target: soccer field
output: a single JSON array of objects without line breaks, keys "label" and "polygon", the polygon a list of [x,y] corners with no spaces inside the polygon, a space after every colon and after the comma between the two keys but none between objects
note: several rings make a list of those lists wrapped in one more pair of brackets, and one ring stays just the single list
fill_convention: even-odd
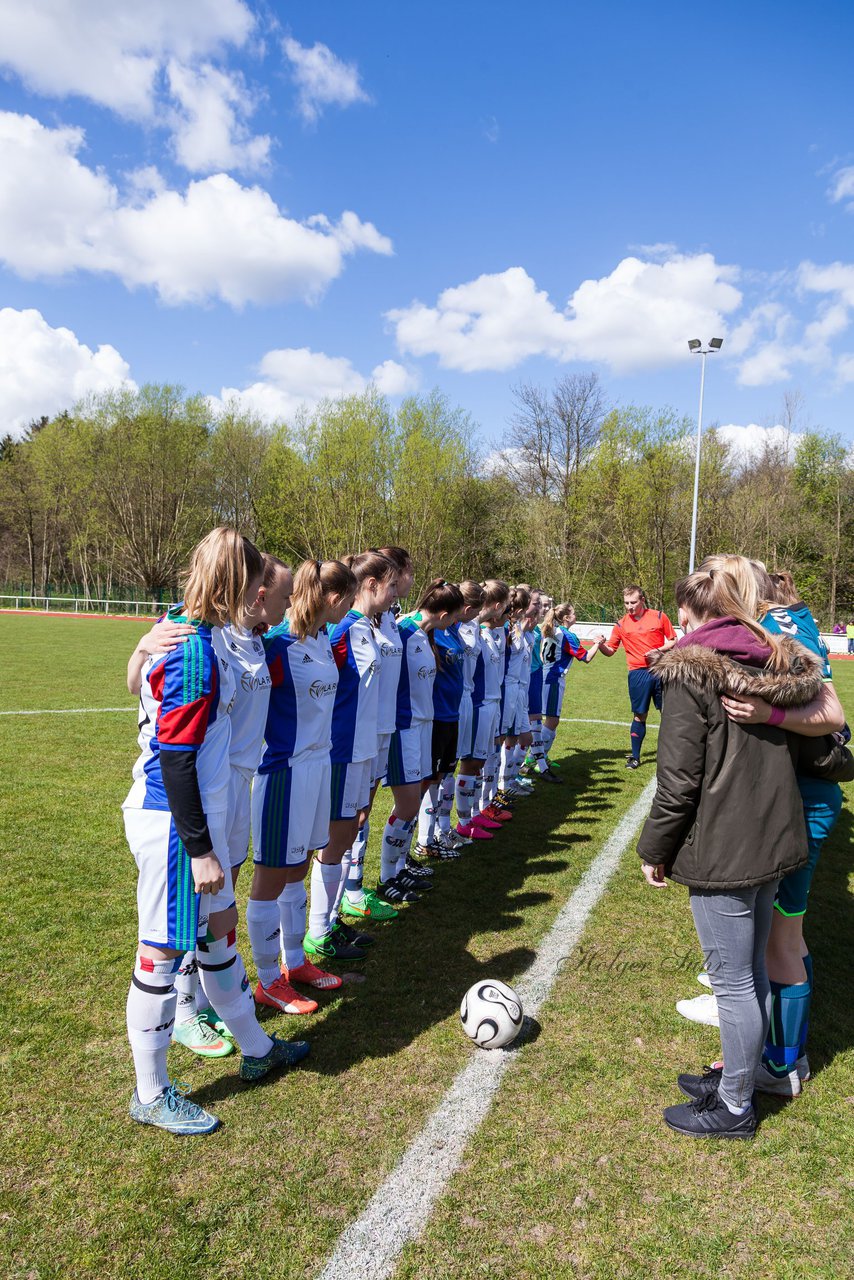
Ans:
[{"label": "soccer field", "polygon": [[[147,624],[116,620],[1,615],[0,844],[6,917],[0,948],[3,987],[2,1220],[4,1276],[27,1280],[165,1276],[170,1280],[315,1277],[475,1052],[458,1027],[461,994],[481,975],[520,981],[564,903],[654,774],[655,731],[648,733],[643,767],[632,774],[625,764],[628,717],[623,658],[572,668],[556,754],[566,783],[525,802],[501,838],[437,868],[435,892],[377,931],[377,943],[361,972],[307,1019],[261,1014],[271,1029],[312,1041],[306,1066],[251,1088],[237,1080],[237,1058],[204,1063],[180,1047],[170,1049],[170,1068],[224,1123],[209,1139],[183,1140],[132,1124],[126,1115],[133,1082],[123,1014],[135,943],[135,869],[124,840],[120,810],[136,754],[134,704],[123,683],[127,656]],[[673,1002],[696,993],[700,958],[684,889],[650,892],[641,878],[633,840],[557,979],[528,1040],[504,1074],[493,1104],[420,1237],[403,1250],[396,1277],[664,1277],[798,1280],[851,1274],[854,1026],[850,958],[852,936],[851,784],[843,814],[817,871],[806,928],[817,970],[809,1055],[815,1077],[793,1104],[764,1098],[756,1141],[709,1146],[672,1134],[660,1119],[661,1107],[680,1100],[674,1077],[718,1056],[718,1032],[680,1019]],[[854,664],[838,663],[837,687],[854,715]],[[382,797],[371,836],[366,880],[376,875]],[[363,1269],[346,1272],[346,1280],[371,1274],[369,1249]],[[247,882],[237,889],[242,917]]]}]

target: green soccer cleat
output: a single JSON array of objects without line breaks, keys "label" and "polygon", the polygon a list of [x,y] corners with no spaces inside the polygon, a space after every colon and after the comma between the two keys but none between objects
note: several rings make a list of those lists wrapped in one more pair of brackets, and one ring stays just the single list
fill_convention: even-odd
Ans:
[{"label": "green soccer cleat", "polygon": [[198,1012],[192,1019],[174,1025],[171,1040],[186,1047],[202,1058],[222,1058],[234,1052],[234,1041],[219,1032]]},{"label": "green soccer cleat", "polygon": [[363,902],[356,904],[350,903],[345,894],[340,905],[340,913],[344,916],[366,920],[385,921],[397,918],[399,913],[391,906],[380,899],[373,890],[365,890]]},{"label": "green soccer cleat", "polygon": [[279,1067],[291,1067],[296,1065],[308,1055],[311,1046],[305,1041],[291,1041],[279,1039],[275,1034],[271,1036],[273,1043],[267,1054],[262,1057],[242,1056],[238,1074],[243,1081],[254,1082],[260,1080]]},{"label": "green soccer cleat", "polygon": [[130,1117],[138,1123],[155,1126],[178,1136],[192,1136],[210,1133],[216,1130],[220,1123],[218,1119],[190,1100],[187,1096],[189,1089],[188,1085],[172,1082],[167,1089],[151,1102],[142,1104],[135,1089],[129,1107]]},{"label": "green soccer cleat", "polygon": [[220,1035],[233,1041],[235,1038],[225,1023],[211,1006],[209,1006],[199,1011],[198,1017],[205,1021]]},{"label": "green soccer cleat", "polygon": [[336,930],[330,930],[322,939],[314,939],[308,932],[303,939],[303,948],[306,955],[321,957],[326,960],[361,960],[365,958],[367,953],[364,949],[347,942],[343,936]]}]

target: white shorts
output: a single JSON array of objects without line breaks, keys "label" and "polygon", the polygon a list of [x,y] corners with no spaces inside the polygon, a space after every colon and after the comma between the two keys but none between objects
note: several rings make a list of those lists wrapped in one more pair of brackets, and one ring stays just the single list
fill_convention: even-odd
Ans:
[{"label": "white shorts", "polygon": [[372,789],[373,759],[354,763],[332,763],[331,768],[331,803],[330,820],[334,821],[351,819],[368,806]]},{"label": "white shorts", "polygon": [[408,728],[397,730],[391,740],[386,778],[387,785],[396,786],[423,781],[432,776],[432,745],[433,721],[416,721]]},{"label": "white shorts", "polygon": [[516,718],[519,693],[519,682],[515,680],[505,680],[503,700],[501,704],[501,715],[499,733],[505,735],[511,733]]},{"label": "white shorts", "polygon": [[472,715],[472,723],[466,750],[461,757],[479,760],[485,760],[493,753],[495,738],[498,732],[500,706],[498,701],[489,701],[474,709]]},{"label": "white shorts", "polygon": [[317,759],[308,758],[283,769],[256,776],[252,796],[252,825],[254,862],[267,867],[278,868],[302,865],[313,850],[322,848],[329,842],[331,768],[327,751],[317,751]]},{"label": "white shorts", "polygon": [[227,838],[230,867],[235,868],[242,866],[248,856],[251,824],[251,792],[252,786],[251,775],[240,769],[232,766],[229,785],[227,825]]},{"label": "white shorts", "polygon": [[212,847],[225,872],[225,886],[217,895],[198,894],[195,890],[190,858],[179,838],[170,812],[150,809],[124,809],[126,838],[138,868],[137,900],[139,924],[139,941],[158,947],[183,952],[195,949],[198,938],[206,935],[210,913],[227,910],[235,902],[229,869],[225,813],[207,815]]},{"label": "white shorts", "polygon": [[529,693],[528,686],[520,684],[513,732],[514,736],[518,736],[531,731],[531,726],[528,709]]},{"label": "white shorts", "polygon": [[467,754],[463,749],[468,743],[471,735],[472,715],[472,701],[470,692],[464,692],[460,705],[459,727],[458,731],[457,752],[458,758],[462,758]]},{"label": "white shorts", "polygon": [[389,733],[378,735],[378,751],[372,762],[372,772],[371,784],[372,788],[386,776],[391,739],[393,735]]}]

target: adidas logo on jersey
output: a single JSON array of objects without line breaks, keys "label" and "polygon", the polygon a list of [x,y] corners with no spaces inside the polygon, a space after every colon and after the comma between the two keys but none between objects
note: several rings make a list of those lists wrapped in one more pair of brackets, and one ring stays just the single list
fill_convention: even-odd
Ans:
[{"label": "adidas logo on jersey", "polygon": [[237,652],[238,652],[238,648],[237,644],[233,641],[232,642],[231,640],[229,648],[230,647],[232,651]]},{"label": "adidas logo on jersey", "polygon": [[422,647],[419,645],[415,645],[414,648],[414,652],[418,653],[422,652]]},{"label": "adidas logo on jersey", "polygon": [[313,661],[312,657],[307,653],[302,657],[302,665],[314,662]]},{"label": "adidas logo on jersey", "polygon": [[366,636],[362,636],[361,638],[360,636],[360,644],[365,645],[370,643],[370,642]]}]

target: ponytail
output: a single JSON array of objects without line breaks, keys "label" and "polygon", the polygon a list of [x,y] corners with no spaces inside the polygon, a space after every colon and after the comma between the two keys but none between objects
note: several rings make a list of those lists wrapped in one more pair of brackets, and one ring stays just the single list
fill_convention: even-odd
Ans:
[{"label": "ponytail", "polygon": [[342,597],[355,592],[357,585],[356,577],[346,564],[338,560],[325,561],[307,560],[299,568],[295,576],[288,619],[290,633],[302,641],[308,635],[316,632],[319,618],[330,595]]},{"label": "ponytail", "polygon": [[732,617],[753,634],[760,642],[772,651],[766,666],[778,673],[786,673],[789,665],[781,638],[765,631],[748,610],[742,597],[736,577],[725,569],[703,568],[676,583],[675,592],[677,605],[685,609],[702,622],[713,618]]}]

